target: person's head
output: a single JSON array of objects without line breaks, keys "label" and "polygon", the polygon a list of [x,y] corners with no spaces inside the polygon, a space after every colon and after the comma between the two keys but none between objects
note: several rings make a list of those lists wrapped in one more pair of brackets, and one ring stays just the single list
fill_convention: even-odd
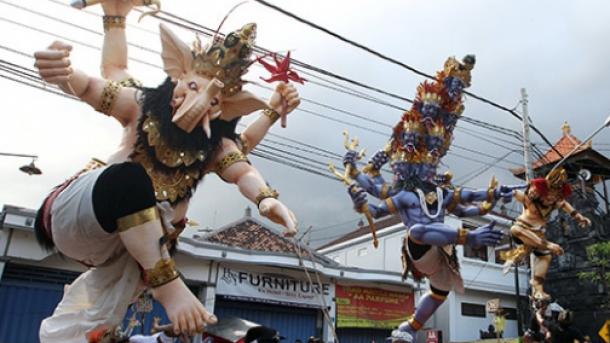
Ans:
[{"label": "person's head", "polygon": [[259,326],[257,327],[253,327],[248,330],[245,339],[245,343],[249,343],[255,341],[259,343],[281,343],[279,342],[285,338],[279,335],[279,332],[271,328],[263,326]]}]

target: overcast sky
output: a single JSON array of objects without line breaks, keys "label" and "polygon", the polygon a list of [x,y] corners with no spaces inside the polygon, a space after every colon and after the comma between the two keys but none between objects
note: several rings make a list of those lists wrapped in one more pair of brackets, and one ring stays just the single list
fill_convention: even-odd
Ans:
[{"label": "overcast sky", "polygon": [[[385,1],[274,1],[277,5],[428,73],[439,70],[448,56],[460,57],[471,52],[477,56],[471,91],[509,107],[517,106],[522,86],[529,92],[529,110],[535,124],[553,142],[560,138],[562,122],[568,120],[576,137],[583,138],[599,126],[610,113],[610,20],[610,4],[606,1],[494,1],[487,0],[445,1],[404,0]],[[104,159],[115,150],[121,135],[121,125],[83,104],[0,79],[2,110],[0,117],[0,152],[34,154],[39,156],[37,163],[44,173],[40,176],[28,176],[16,170],[28,159],[0,157],[0,203],[36,208],[50,189],[78,170],[92,157]],[[236,10],[225,23],[223,31],[236,29],[246,22],[256,22],[258,26],[257,44],[275,51],[293,50],[294,58],[412,99],[421,77],[336,40],[251,1]],[[302,230],[313,225],[311,238],[314,246],[353,229],[358,218],[341,183],[252,157],[253,162],[299,218]],[[8,23],[6,19],[26,24],[98,47],[103,43],[100,36],[26,12],[5,4],[14,3],[101,32],[101,18],[70,9],[48,0],[0,0],[0,44],[29,54],[50,44],[56,37]],[[218,227],[241,217],[248,203],[233,186],[225,184],[214,175],[209,175],[196,191],[188,216],[206,227]],[[297,111],[290,115],[287,128],[274,127],[271,132],[343,154],[341,131],[347,126]],[[298,87],[303,97],[351,111],[391,125],[399,119],[401,112],[310,84]],[[237,1],[165,0],[162,9],[210,27],[216,27],[224,15]],[[456,154],[488,162],[517,147],[501,140],[501,148],[471,135],[472,130],[488,135],[499,135],[461,122],[455,133],[455,144],[481,152],[475,153],[453,148]],[[305,102],[302,108],[388,133],[384,136],[349,127],[350,134],[358,136],[370,154],[383,147],[389,135],[387,128],[358,120]],[[520,122],[508,114],[473,99],[467,99],[465,115],[515,130],[521,130]],[[158,21],[148,16],[137,26],[153,33],[128,27],[128,40],[136,44],[159,51]],[[74,43],[72,58],[74,66],[93,75],[99,75],[100,51]],[[497,175],[502,183],[511,184],[518,182],[506,169],[508,163],[500,163],[466,184],[473,187],[485,187],[492,175]],[[448,168],[459,178],[481,168],[481,164],[454,155],[446,157],[441,171]],[[160,83],[165,77],[161,69],[131,62],[130,71],[150,87]],[[32,67],[31,59],[0,49],[0,59]],[[157,65],[161,62],[158,55],[136,48],[130,48],[130,55]],[[610,129],[596,136],[595,146],[608,156]],[[174,31],[187,42],[193,41],[194,33],[173,26]],[[515,151],[506,160],[520,163],[523,157]],[[252,91],[266,98],[269,92],[250,86]],[[249,79],[258,80],[258,69],[254,67]],[[406,108],[410,105],[382,97],[387,101]],[[136,24],[137,15],[133,13],[128,22]],[[534,134],[533,141],[541,144],[541,139]],[[254,113],[245,123],[259,116]],[[101,8],[93,7],[92,11],[100,13]]]}]

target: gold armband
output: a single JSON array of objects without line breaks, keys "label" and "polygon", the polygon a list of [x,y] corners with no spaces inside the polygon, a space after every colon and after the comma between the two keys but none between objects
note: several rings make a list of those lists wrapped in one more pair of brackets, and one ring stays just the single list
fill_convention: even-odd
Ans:
[{"label": "gold armband", "polygon": [[126,18],[123,16],[114,16],[104,15],[103,18],[103,23],[104,31],[108,31],[112,28],[116,28],[125,29],[126,23]]},{"label": "gold armband", "polygon": [[120,233],[121,232],[128,230],[132,228],[151,221],[159,219],[158,209],[154,206],[128,215],[117,219],[117,227]]},{"label": "gold armband", "polygon": [[108,80],[102,92],[100,104],[97,110],[105,114],[109,115],[114,105],[118,95],[122,87],[119,83],[109,80]]},{"label": "gold armband", "polygon": [[469,233],[468,229],[463,228],[459,228],[458,231],[457,241],[456,243],[461,245],[465,245],[467,240],[468,233]]},{"label": "gold armband", "polygon": [[411,327],[412,328],[417,331],[421,329],[423,326],[423,324],[415,319],[416,318],[413,318],[408,321],[410,322],[408,322]]},{"label": "gold armband", "polygon": [[273,124],[274,123],[280,118],[280,114],[276,111],[270,108],[267,108],[262,111],[262,114],[270,118]]},{"label": "gold armband", "polygon": [[461,193],[462,189],[459,187],[457,187],[454,191],[452,200],[448,206],[446,207],[447,212],[453,212],[453,211],[461,202]]},{"label": "gold armband", "polygon": [[481,203],[480,203],[478,207],[480,212],[479,215],[484,215],[489,213],[493,207],[492,203],[485,201]]},{"label": "gold armband", "polygon": [[264,187],[261,191],[256,197],[256,201],[257,207],[261,205],[260,204],[264,199],[269,198],[273,198],[277,199],[279,197],[279,193],[275,190],[269,187]]},{"label": "gold armband", "polygon": [[373,164],[369,163],[366,165],[365,165],[362,171],[372,177],[376,177],[381,175],[380,171],[373,166]]},{"label": "gold armband", "polygon": [[235,151],[229,153],[223,157],[221,161],[217,163],[216,169],[216,173],[220,174],[221,173],[232,165],[238,162],[245,162],[249,163],[249,161],[245,155],[240,151]]},{"label": "gold armband", "polygon": [[388,184],[383,184],[380,194],[380,199],[384,199],[384,201],[387,197],[388,199],[388,195],[390,188]]},{"label": "gold armband", "polygon": [[131,87],[133,88],[142,87],[142,82],[132,77],[130,77],[128,78],[123,80],[119,82],[119,85],[125,87]]},{"label": "gold armband", "polygon": [[438,301],[442,302],[446,300],[447,296],[445,295],[435,293],[433,290],[429,290],[431,291],[429,293],[432,298]]},{"label": "gold armband", "polygon": [[393,202],[392,198],[388,198],[384,200],[386,201],[385,202],[389,212],[392,214],[398,213],[395,205]]},{"label": "gold armband", "polygon": [[166,284],[176,279],[180,276],[176,268],[175,263],[171,258],[166,260],[162,259],[157,262],[153,268],[144,270],[143,275],[144,280],[145,284],[152,288],[156,288]]}]

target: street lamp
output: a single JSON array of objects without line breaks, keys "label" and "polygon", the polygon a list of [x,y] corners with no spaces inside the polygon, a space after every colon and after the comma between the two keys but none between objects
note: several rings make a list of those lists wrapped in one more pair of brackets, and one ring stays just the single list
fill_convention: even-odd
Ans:
[{"label": "street lamp", "polygon": [[36,155],[18,154],[12,153],[8,153],[0,152],[0,156],[22,157],[31,158],[32,158],[32,161],[28,164],[20,167],[19,170],[29,175],[38,175],[42,174],[42,172],[35,164],[35,160],[39,157]]}]

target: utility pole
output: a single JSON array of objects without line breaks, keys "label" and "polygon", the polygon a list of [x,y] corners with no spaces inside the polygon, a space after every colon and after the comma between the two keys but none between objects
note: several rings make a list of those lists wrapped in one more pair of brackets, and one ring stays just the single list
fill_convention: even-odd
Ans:
[{"label": "utility pole", "polygon": [[[525,88],[521,88],[521,101],[523,116],[523,145],[524,155],[525,177],[527,183],[534,177],[533,172],[530,136],[530,122],[528,110],[528,97]],[[523,324],[523,320],[524,312],[522,311],[520,291],[518,266],[516,264],[514,274],[516,294],[517,314],[518,333],[519,337],[522,337],[524,333]],[[533,273],[533,259],[530,255],[530,267]],[[512,250],[513,244],[512,237],[510,242]]]},{"label": "utility pole", "polygon": [[521,94],[522,98],[521,101],[523,116],[523,133],[524,155],[524,163],[526,170],[525,174],[526,176],[526,182],[533,178],[533,174],[531,154],[530,131],[530,121],[528,111],[528,98],[525,88],[521,88]]}]

